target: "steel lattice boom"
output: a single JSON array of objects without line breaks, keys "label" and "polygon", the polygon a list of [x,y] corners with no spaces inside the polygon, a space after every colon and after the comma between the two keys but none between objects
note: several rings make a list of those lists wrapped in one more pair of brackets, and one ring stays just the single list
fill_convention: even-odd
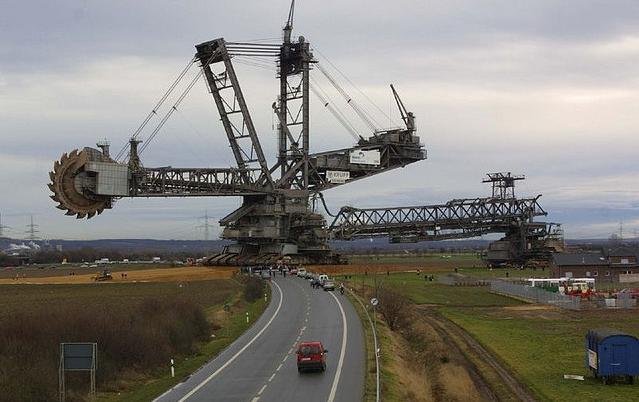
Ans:
[{"label": "steel lattice boom", "polygon": [[404,239],[417,241],[422,240],[439,240],[464,237],[471,237],[490,232],[507,232],[514,223],[531,221],[533,217],[546,215],[537,198],[515,199],[482,198],[453,200],[445,204],[413,207],[359,209],[346,206],[340,210],[330,227],[334,239],[345,240],[377,236],[388,236],[397,241]]}]

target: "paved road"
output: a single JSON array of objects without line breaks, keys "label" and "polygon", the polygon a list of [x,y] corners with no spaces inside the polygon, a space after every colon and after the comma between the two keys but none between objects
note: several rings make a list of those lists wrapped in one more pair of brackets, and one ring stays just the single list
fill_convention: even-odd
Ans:
[{"label": "paved road", "polygon": [[[327,292],[311,288],[308,281],[298,278],[277,276],[272,282],[272,301],[256,324],[216,358],[195,372],[186,380],[159,397],[156,401],[235,401],[262,402],[277,401],[332,402],[343,401],[353,402],[362,400],[364,381],[364,361],[365,357],[363,333],[359,319],[348,299],[337,292]],[[321,340],[328,351],[326,372],[297,374],[294,346],[301,340]]]}]

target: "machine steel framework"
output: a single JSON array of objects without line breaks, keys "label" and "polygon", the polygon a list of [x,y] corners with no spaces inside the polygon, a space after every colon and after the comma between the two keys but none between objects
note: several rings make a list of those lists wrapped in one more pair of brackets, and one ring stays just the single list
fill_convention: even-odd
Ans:
[{"label": "machine steel framework", "polygon": [[[90,218],[112,207],[116,198],[124,197],[241,196],[242,205],[219,221],[223,229],[221,237],[237,242],[210,259],[212,263],[240,264],[252,261],[270,261],[289,255],[301,262],[325,263],[338,262],[340,258],[331,252],[328,241],[332,234],[337,238],[352,238],[362,235],[389,235],[394,240],[408,238],[427,240],[444,237],[443,233],[427,234],[430,222],[447,225],[440,217],[457,218],[457,237],[476,235],[506,225],[505,220],[542,211],[536,200],[453,202],[449,206],[372,210],[342,209],[341,226],[335,223],[329,228],[324,217],[310,208],[310,201],[326,190],[423,160],[427,154],[417,135],[414,115],[406,109],[395,88],[391,88],[405,127],[373,130],[372,135],[356,134],[357,142],[352,148],[310,153],[310,104],[309,95],[311,71],[316,67],[347,100],[347,104],[372,128],[372,122],[348,95],[315,59],[309,42],[302,36],[292,40],[294,5],[293,0],[284,30],[283,41],[279,44],[228,42],[221,38],[197,44],[194,58],[171,86],[129,141],[128,152],[111,157],[108,143],[99,143],[98,149],[86,148],[63,155],[50,174],[52,198],[67,215]],[[207,87],[212,96],[237,167],[223,168],[144,167],[140,155],[185,97],[200,76],[204,76]],[[272,107],[278,121],[278,145],[275,165],[269,166],[252,119],[233,64],[233,58],[245,56],[275,58],[280,86],[278,99]],[[199,76],[192,80],[141,147],[140,133],[194,63],[201,68]],[[348,226],[355,219],[360,223],[378,221],[374,227]],[[473,220],[473,212],[485,214],[483,220]],[[490,210],[494,219],[502,219],[486,226]],[[120,161],[125,154],[129,161]]]}]

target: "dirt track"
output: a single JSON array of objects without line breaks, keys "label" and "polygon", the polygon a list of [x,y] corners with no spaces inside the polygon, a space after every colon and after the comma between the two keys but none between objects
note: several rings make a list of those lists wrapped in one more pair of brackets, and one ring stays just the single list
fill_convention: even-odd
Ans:
[{"label": "dirt track", "polygon": [[[508,388],[514,399],[526,402],[532,402],[537,401],[527,386],[523,384],[494,356],[469,334],[464,329],[427,307],[418,307],[418,311],[422,314],[423,318],[441,334],[442,338],[446,340],[450,347],[458,352],[461,356],[472,354],[482,362],[486,364],[494,376],[498,377]],[[474,381],[483,394],[486,399],[493,400],[500,399],[490,391],[490,385],[486,383],[485,378],[488,373],[482,372],[472,363],[471,359],[466,359]]]},{"label": "dirt track", "polygon": [[[195,281],[215,279],[224,279],[231,278],[237,267],[180,267],[178,268],[161,268],[129,271],[118,271],[112,273],[114,279],[102,283],[145,282],[168,282]],[[0,284],[78,284],[95,283],[94,278],[99,272],[93,269],[92,272],[73,275],[64,275],[44,277],[28,277],[30,276],[8,279],[0,279]],[[127,274],[126,278],[121,277],[124,272]]]}]

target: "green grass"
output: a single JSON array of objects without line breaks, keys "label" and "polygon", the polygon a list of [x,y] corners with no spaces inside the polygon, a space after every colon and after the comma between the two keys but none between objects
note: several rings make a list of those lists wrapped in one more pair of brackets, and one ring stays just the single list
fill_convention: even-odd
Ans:
[{"label": "green grass", "polygon": [[447,254],[435,253],[412,254],[399,252],[392,254],[382,254],[358,255],[346,256],[351,264],[357,264],[425,264],[430,265],[435,264],[439,264],[445,267],[453,265],[466,266],[472,267],[473,265],[480,266],[484,265],[478,254],[472,253]]},{"label": "green grass", "polygon": [[120,306],[129,306],[140,302],[147,298],[169,298],[177,295],[186,296],[190,299],[205,307],[216,304],[225,299],[232,293],[238,291],[240,287],[235,281],[227,280],[210,280],[179,283],[175,282],[121,283],[107,283],[60,285],[34,285],[24,284],[0,285],[0,319],[4,316],[14,313],[26,313],[44,308],[48,305],[65,306],[111,306],[116,309]]},{"label": "green grass", "polygon": [[121,272],[128,272],[140,270],[157,269],[181,267],[184,265],[174,265],[170,263],[141,264],[109,264],[91,268],[87,267],[83,267],[79,264],[38,264],[8,268],[4,267],[0,267],[0,279],[13,279],[18,274],[27,278],[32,278],[58,276],[66,276],[73,272],[77,275],[88,274],[94,274],[106,269],[114,273]]},{"label": "green grass", "polygon": [[[242,300],[237,299],[227,316],[221,328],[215,332],[216,336],[213,340],[202,345],[198,353],[175,361],[175,378],[170,377],[169,364],[162,370],[157,372],[153,379],[136,387],[132,391],[116,394],[101,394],[98,399],[102,401],[118,401],[145,402],[155,398],[182,380],[217,355],[249,328],[262,313],[269,303],[261,298],[250,304]],[[249,312],[250,322],[246,323],[245,313]]]},{"label": "green grass", "polygon": [[432,304],[448,306],[505,306],[523,304],[520,301],[503,296],[490,293],[488,287],[475,287],[453,286],[441,284],[436,281],[426,281],[423,276],[415,273],[396,273],[388,275],[384,274],[372,275],[353,275],[351,281],[356,284],[363,284],[374,287],[375,281],[383,286],[389,286],[400,290],[402,294],[408,297],[416,304]]},{"label": "green grass", "polygon": [[[378,346],[380,350],[379,365],[380,363],[380,399],[391,401],[401,400],[402,391],[399,384],[398,375],[391,370],[391,364],[394,358],[393,342],[391,338],[391,332],[386,324],[378,317],[376,323],[377,336]],[[367,361],[365,367],[366,373],[364,401],[375,401],[376,393],[376,377],[375,366],[374,343],[371,327],[365,312],[360,304],[353,298],[358,296],[348,295],[354,305],[363,326],[366,338]],[[368,307],[369,305],[366,301],[360,297],[363,304]],[[368,310],[372,320],[372,311]]]},{"label": "green grass", "polygon": [[[620,384],[607,386],[591,377],[584,365],[584,336],[589,329],[600,327],[613,327],[639,336],[639,322],[634,311],[595,312],[591,311],[572,312],[551,310],[543,310],[524,312],[493,308],[441,308],[443,314],[464,328],[514,370],[517,376],[531,388],[542,400],[563,401],[573,400],[580,401],[620,401],[639,400],[639,387]],[[564,380],[563,374],[587,375],[586,381]]]}]

